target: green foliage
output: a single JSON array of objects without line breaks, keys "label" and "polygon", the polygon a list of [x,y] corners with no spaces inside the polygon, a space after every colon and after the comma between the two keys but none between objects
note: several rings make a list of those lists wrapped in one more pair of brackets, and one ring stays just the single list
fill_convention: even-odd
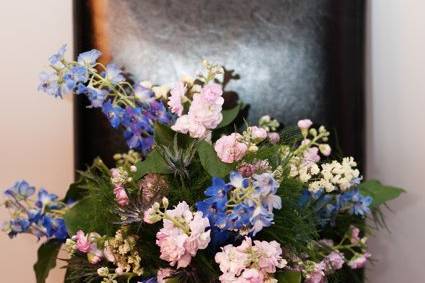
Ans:
[{"label": "green foliage", "polygon": [[137,180],[141,179],[142,177],[148,173],[169,174],[171,174],[171,171],[169,167],[157,149],[153,149],[148,155],[144,161],[140,161],[136,164],[137,170],[135,174],[134,175],[134,179]]},{"label": "green foliage", "polygon": [[234,108],[228,109],[222,111],[223,116],[223,120],[221,122],[217,127],[217,129],[219,129],[227,126],[231,124],[237,117],[239,113],[241,108],[241,104],[237,104]]},{"label": "green foliage", "polygon": [[50,270],[56,266],[56,259],[59,251],[62,244],[60,241],[52,239],[42,244],[39,248],[37,254],[37,261],[33,267],[35,272],[36,278],[36,283],[44,283],[48,275]]},{"label": "green foliage", "polygon": [[198,154],[202,165],[211,177],[212,176],[223,178],[228,175],[230,171],[234,168],[234,164],[227,164],[222,162],[218,157],[212,145],[205,141],[201,141],[198,146]]},{"label": "green foliage", "polygon": [[400,196],[401,193],[405,192],[405,190],[400,188],[389,186],[382,185],[379,181],[375,180],[368,180],[360,184],[360,190],[361,194],[373,197],[372,207],[377,207],[387,202]]},{"label": "green foliage", "polygon": [[258,151],[254,153],[248,153],[246,157],[245,156],[244,161],[250,163],[255,161],[256,160],[268,160],[270,164],[274,167],[278,165],[280,160],[279,153],[279,151],[280,145],[265,145],[260,147],[259,147]]},{"label": "green foliage", "polygon": [[278,272],[275,277],[278,281],[278,283],[301,283],[301,278],[302,280],[301,274],[300,272],[292,271],[285,271],[283,272]]},{"label": "green foliage", "polygon": [[302,141],[303,139],[303,137],[299,128],[295,126],[290,126],[292,127],[286,127],[282,130],[281,135],[280,143],[285,145],[292,146]]},{"label": "green foliage", "polygon": [[278,210],[274,210],[274,220],[275,224],[265,229],[259,233],[260,237],[264,238],[267,240],[276,240],[283,246],[293,252],[297,253],[305,251],[309,242],[318,237],[314,217],[314,212],[307,207],[301,208],[298,204],[301,192],[303,188],[303,184],[297,180],[292,178],[287,178],[281,184],[278,193],[282,200],[282,209]]},{"label": "green foliage", "polygon": [[79,228],[85,232],[97,232],[102,235],[113,235],[116,229],[113,223],[118,220],[113,211],[116,205],[113,193],[113,188],[111,183],[109,170],[100,159],[96,159],[91,167],[84,172],[80,172],[80,178],[78,182],[71,186],[73,190],[86,192],[84,198],[65,212],[64,218],[68,231],[72,236]]},{"label": "green foliage", "polygon": [[176,133],[166,126],[158,123],[155,123],[154,128],[154,139],[156,144],[161,145],[165,145],[169,146],[172,145],[173,140],[174,136]]}]

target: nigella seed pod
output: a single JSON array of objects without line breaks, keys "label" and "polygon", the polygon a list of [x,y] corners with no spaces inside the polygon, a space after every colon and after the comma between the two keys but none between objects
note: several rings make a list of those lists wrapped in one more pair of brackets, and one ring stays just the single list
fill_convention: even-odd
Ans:
[{"label": "nigella seed pod", "polygon": [[140,199],[142,203],[143,207],[147,208],[151,206],[155,202],[160,202],[163,197],[167,194],[168,190],[168,184],[163,176],[159,175],[160,174],[149,173],[141,180],[139,184],[140,194]]}]

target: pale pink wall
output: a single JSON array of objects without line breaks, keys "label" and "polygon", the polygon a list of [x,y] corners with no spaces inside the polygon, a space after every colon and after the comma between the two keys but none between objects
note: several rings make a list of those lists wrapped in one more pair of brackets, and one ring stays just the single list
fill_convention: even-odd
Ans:
[{"label": "pale pink wall", "polygon": [[[71,0],[52,0],[34,1],[14,0],[0,2],[0,166],[0,189],[7,187],[16,180],[22,178],[37,186],[44,186],[49,190],[62,196],[73,177],[73,161],[72,99],[59,100],[37,93],[38,73],[47,66],[47,57],[65,42],[72,51],[72,9]],[[35,282],[31,264],[35,262],[38,243],[34,237],[20,236],[10,241],[4,233],[0,233],[0,282],[26,283]],[[49,277],[49,282],[63,282],[63,272],[58,270]],[[0,220],[7,218],[4,210],[0,211]]]},{"label": "pale pink wall", "polygon": [[371,241],[371,249],[376,261],[367,274],[370,283],[425,282],[425,263],[424,259],[425,247],[425,188],[424,184],[425,176],[425,48],[425,0],[372,0],[367,2],[369,7],[368,40],[368,59],[367,134],[367,172],[369,177],[381,179],[385,183],[397,185],[407,189],[408,193],[390,204],[393,212],[386,211],[386,220],[391,233],[382,229]]}]

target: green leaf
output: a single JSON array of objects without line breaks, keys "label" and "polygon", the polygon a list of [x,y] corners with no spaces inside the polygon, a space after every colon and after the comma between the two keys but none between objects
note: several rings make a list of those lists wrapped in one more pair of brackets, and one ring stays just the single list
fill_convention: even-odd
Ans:
[{"label": "green leaf", "polygon": [[138,180],[148,173],[166,174],[170,174],[172,173],[167,164],[164,160],[160,153],[155,149],[153,149],[148,155],[144,161],[139,162],[136,164],[137,170],[135,173],[134,178],[136,180]]},{"label": "green leaf", "polygon": [[154,139],[156,143],[160,145],[164,145],[168,146],[172,144],[175,133],[171,128],[166,126],[159,123],[155,123],[154,126]]},{"label": "green leaf", "polygon": [[376,207],[400,196],[401,193],[405,192],[405,190],[397,187],[388,186],[382,185],[379,181],[375,180],[368,180],[360,184],[360,190],[361,194],[373,197],[372,207]]},{"label": "green leaf", "polygon": [[230,171],[234,168],[234,164],[227,164],[222,162],[218,157],[212,145],[205,141],[200,141],[198,148],[198,154],[200,158],[201,163],[204,168],[209,174],[211,176],[223,178],[228,175]]},{"label": "green leaf", "polygon": [[65,196],[64,201],[65,202],[72,201],[76,201],[81,199],[85,196],[87,195],[87,189],[83,188],[82,184],[82,180],[80,179],[79,181],[75,182],[70,185],[68,190]]},{"label": "green leaf", "polygon": [[301,274],[300,272],[292,271],[283,271],[285,272],[280,272],[276,273],[276,278],[278,281],[278,283],[301,283]]},{"label": "green leaf", "polygon": [[241,106],[241,104],[237,104],[234,108],[228,109],[222,111],[223,116],[223,120],[221,122],[217,127],[217,129],[220,128],[222,128],[230,124],[235,120],[239,113]]},{"label": "green leaf", "polygon": [[56,259],[59,251],[62,244],[60,241],[52,239],[42,244],[39,248],[37,254],[37,261],[34,265],[33,268],[35,272],[36,278],[36,283],[43,283],[45,282],[50,270],[56,266]]},{"label": "green leaf", "polygon": [[68,231],[70,235],[74,235],[78,230],[82,230],[86,233],[91,232],[96,232],[102,235],[113,235],[115,230],[113,227],[113,222],[117,220],[112,213],[111,210],[106,207],[103,207],[103,202],[97,199],[90,197],[86,197],[78,202],[78,203],[68,210],[64,216],[65,223]]}]

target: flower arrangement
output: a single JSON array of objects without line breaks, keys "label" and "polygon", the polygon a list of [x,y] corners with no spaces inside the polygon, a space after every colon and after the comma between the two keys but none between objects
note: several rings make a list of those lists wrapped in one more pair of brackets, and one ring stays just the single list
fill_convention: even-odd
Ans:
[{"label": "flower arrangement", "polygon": [[[44,282],[50,269],[55,267],[57,254],[62,247],[69,255],[65,260],[66,282],[101,282],[105,283],[128,282],[213,282],[232,283],[287,282],[292,283],[347,282],[347,277],[354,278],[371,256],[367,249],[367,239],[373,229],[384,225],[380,207],[401,194],[402,189],[383,185],[376,180],[364,181],[352,157],[332,157],[329,131],[323,126],[315,127],[309,119],[300,120],[296,127],[281,127],[279,122],[269,116],[263,116],[256,125],[249,125],[240,118],[243,106],[240,102],[230,103],[226,87],[230,72],[218,65],[203,62],[203,71],[194,77],[184,77],[172,87],[154,85],[146,81],[136,82],[114,65],[105,66],[97,61],[101,54],[97,49],[80,54],[75,62],[64,60],[65,46],[48,59],[52,71],[41,73],[39,90],[56,97],[72,93],[87,96],[90,108],[97,108],[104,113],[113,128],[120,130],[130,149],[128,153],[119,153],[114,156],[115,168],[109,168],[97,158],[70,188],[63,199],[40,188],[34,200],[35,189],[25,181],[19,181],[5,192],[6,200],[3,204],[11,211],[11,219],[3,224],[3,229],[11,238],[23,233],[29,233],[44,241],[39,249],[37,262],[34,266],[37,282]],[[367,216],[372,216],[375,222],[365,222]]]}]

